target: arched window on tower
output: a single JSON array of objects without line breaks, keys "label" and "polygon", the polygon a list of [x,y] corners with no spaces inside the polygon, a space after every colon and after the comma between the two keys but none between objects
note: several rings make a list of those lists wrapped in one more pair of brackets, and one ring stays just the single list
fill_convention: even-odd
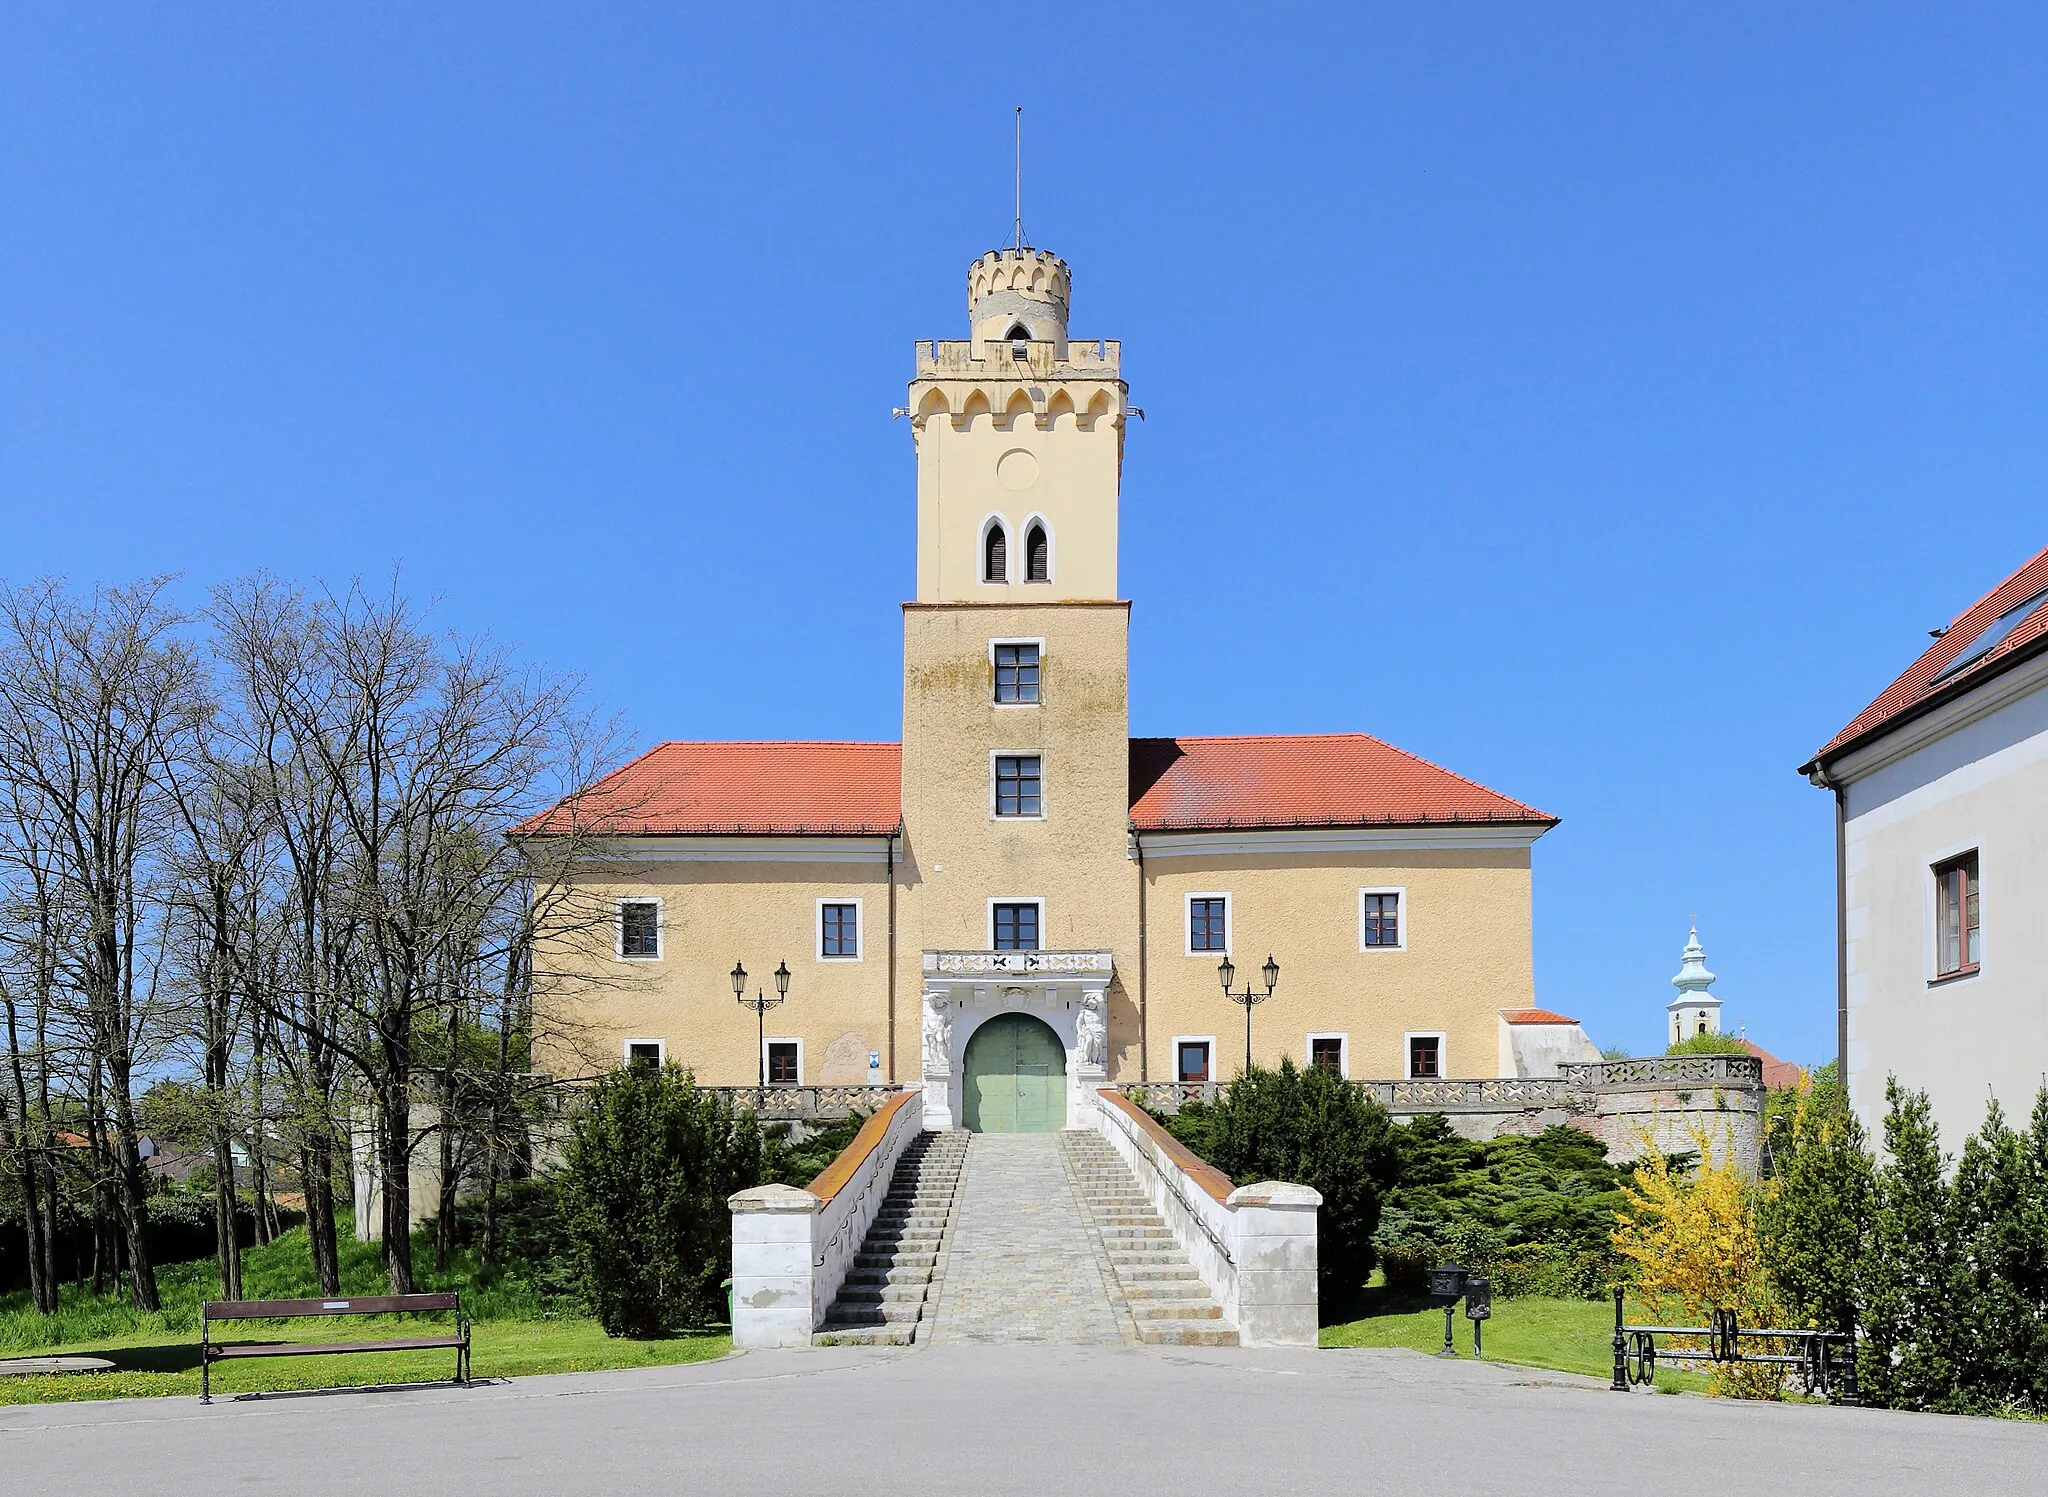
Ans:
[{"label": "arched window on tower", "polygon": [[1045,527],[1035,522],[1028,530],[1026,538],[1026,551],[1027,555],[1026,578],[1028,582],[1049,582],[1049,545]]},{"label": "arched window on tower", "polygon": [[989,583],[1007,583],[1008,578],[1007,538],[1005,528],[1001,521],[991,523],[984,537],[983,580]]},{"label": "arched window on tower", "polygon": [[1031,341],[1031,334],[1028,328],[1022,322],[1015,323],[1006,336],[1005,341],[1016,342]]}]

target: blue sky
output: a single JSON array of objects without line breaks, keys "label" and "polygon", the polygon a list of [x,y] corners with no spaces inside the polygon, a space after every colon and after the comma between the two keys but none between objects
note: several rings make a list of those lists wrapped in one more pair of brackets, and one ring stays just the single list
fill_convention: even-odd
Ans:
[{"label": "blue sky", "polygon": [[965,266],[1008,232],[1011,105],[1028,107],[1027,229],[1074,265],[1076,334],[1122,338],[1135,403],[1123,498],[1134,733],[1367,730],[1564,817],[1536,853],[1538,995],[1610,1044],[1655,1045],[1691,911],[1733,1021],[1795,1060],[1833,1051],[1831,803],[1792,771],[1968,603],[2045,543],[2048,12],[2037,6],[856,7],[41,5],[0,6],[0,576],[183,574],[186,595],[253,567],[335,581],[400,565],[451,628],[488,629],[588,682],[640,737],[896,737],[901,600],[912,590],[913,457],[898,405],[917,338],[961,335]]}]

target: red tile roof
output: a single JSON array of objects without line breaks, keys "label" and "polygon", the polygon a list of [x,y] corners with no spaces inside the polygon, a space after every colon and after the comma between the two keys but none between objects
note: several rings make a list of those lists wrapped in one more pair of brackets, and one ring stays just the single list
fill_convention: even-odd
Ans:
[{"label": "red tile roof", "polygon": [[1501,1010],[1501,1016],[1504,1022],[1513,1025],[1576,1025],[1578,1020],[1554,1012],[1538,1008],[1528,1008],[1515,1010]]},{"label": "red tile roof", "polygon": [[572,813],[585,828],[620,835],[883,835],[900,824],[901,749],[897,743],[818,742],[670,742],[661,744],[594,784],[572,809],[568,801],[519,828],[532,834],[566,830]]},{"label": "red tile roof", "polygon": [[1804,1088],[1810,1082],[1806,1069],[1794,1063],[1781,1060],[1748,1039],[1742,1037],[1739,1042],[1752,1054],[1762,1061],[1762,1080],[1767,1088],[1774,1090],[1790,1087]]},{"label": "red tile roof", "polygon": [[2048,602],[2035,607],[1985,656],[1938,682],[1935,676],[1952,661],[1966,653],[1982,632],[2012,608],[2048,588],[2048,549],[2043,550],[1955,619],[1944,633],[1890,686],[1822,748],[1800,772],[1808,773],[1823,761],[1890,726],[1897,726],[1923,709],[1970,689],[2048,645]]},{"label": "red tile roof", "polygon": [[1131,820],[1142,830],[1248,827],[1321,827],[1463,823],[1512,823],[1554,825],[1557,819],[1364,734],[1134,739],[1131,745]]},{"label": "red tile roof", "polygon": [[[1509,823],[1553,825],[1556,819],[1363,734],[1291,737],[1133,739],[1130,745],[1131,818],[1143,830]],[[573,808],[568,801],[519,828],[534,835],[566,830],[572,817],[586,829],[620,835],[883,835],[900,825],[901,750],[898,744],[831,742],[673,742],[661,744],[596,783]]]}]

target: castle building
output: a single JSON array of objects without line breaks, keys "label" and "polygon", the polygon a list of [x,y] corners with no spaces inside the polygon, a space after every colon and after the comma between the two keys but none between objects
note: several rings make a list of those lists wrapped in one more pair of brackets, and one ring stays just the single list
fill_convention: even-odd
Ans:
[{"label": "castle building", "polygon": [[[1252,1013],[1251,1053],[1373,1078],[1513,1075],[1501,1014],[1532,1009],[1531,847],[1556,818],[1366,735],[1131,738],[1127,716],[1130,602],[1118,594],[1119,492],[1130,403],[1118,342],[1069,337],[1070,268],[1050,252],[1023,246],[986,253],[968,271],[969,338],[918,343],[906,411],[916,450],[916,597],[903,604],[903,718],[901,743],[662,743],[552,815],[605,829],[607,936],[558,935],[546,966],[569,975],[546,998],[562,1019],[544,1063],[563,1076],[638,1058],[685,1063],[707,1085],[901,1083],[923,1086],[929,1125],[1023,1131],[1066,1127],[1087,1087],[1117,1080],[1201,1082],[1233,1075],[1246,1060],[1245,1011],[1226,998],[1219,966],[1263,993],[1266,957],[1279,963],[1278,983]],[[729,970],[750,964],[749,997],[786,960],[788,998],[761,1020],[735,1003]]]}]

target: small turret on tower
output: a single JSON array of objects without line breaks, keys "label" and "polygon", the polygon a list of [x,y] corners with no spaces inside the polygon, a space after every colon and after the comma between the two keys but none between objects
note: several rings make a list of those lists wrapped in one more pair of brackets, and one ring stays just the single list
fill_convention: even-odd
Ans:
[{"label": "small turret on tower", "polygon": [[1033,341],[1053,343],[1053,357],[1064,360],[1068,353],[1068,322],[1071,293],[1070,270],[1064,261],[1049,251],[1027,246],[990,251],[974,261],[968,276],[968,304],[975,359],[986,358],[989,343]]},{"label": "small turret on tower", "polygon": [[1717,977],[1705,966],[1703,949],[1694,926],[1683,951],[1681,970],[1669,980],[1680,992],[1667,1006],[1670,1041],[1675,1044],[1700,1034],[1720,1034],[1720,1001],[1708,992]]}]

